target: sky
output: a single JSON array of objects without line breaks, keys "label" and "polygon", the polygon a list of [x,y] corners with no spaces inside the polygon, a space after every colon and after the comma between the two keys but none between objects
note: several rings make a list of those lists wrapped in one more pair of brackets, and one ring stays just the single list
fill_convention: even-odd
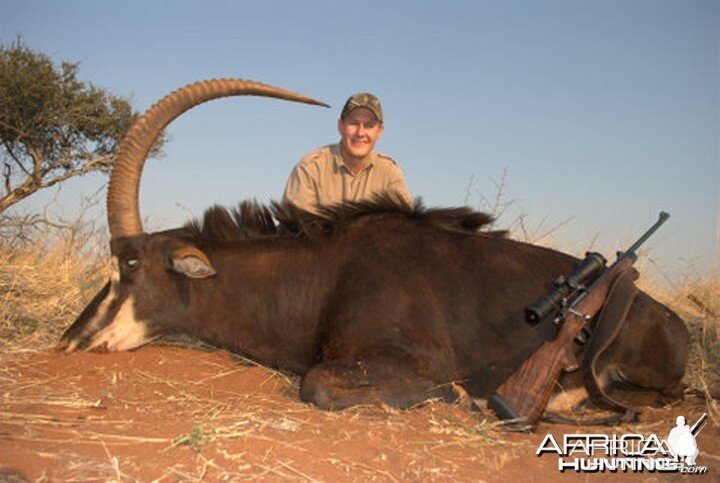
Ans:
[{"label": "sky", "polygon": [[[129,99],[142,112],[169,92],[190,82],[219,77],[247,78],[294,90],[332,104],[330,109],[258,98],[237,98],[214,101],[195,108],[171,124],[164,157],[147,163],[141,189],[141,211],[149,229],[176,227],[215,203],[231,205],[250,197],[262,202],[280,198],[290,169],[310,150],[338,141],[336,122],[345,99],[354,92],[371,91],[382,100],[386,127],[377,149],[393,157],[403,170],[411,193],[422,198],[426,206],[466,205],[489,211],[498,197],[504,209],[497,226],[513,227],[517,236],[526,236],[577,255],[592,247],[609,257],[634,241],[665,209],[672,218],[643,248],[645,276],[677,286],[717,272],[719,259],[719,215],[720,3],[715,0],[576,0],[372,1],[174,1],[0,0],[0,41],[6,45],[20,35],[28,46],[57,60],[80,62],[80,78]],[[33,196],[17,208],[21,213],[41,209],[52,197],[63,214],[72,213],[82,197],[101,189],[107,178],[96,174],[64,185],[61,192]]]}]

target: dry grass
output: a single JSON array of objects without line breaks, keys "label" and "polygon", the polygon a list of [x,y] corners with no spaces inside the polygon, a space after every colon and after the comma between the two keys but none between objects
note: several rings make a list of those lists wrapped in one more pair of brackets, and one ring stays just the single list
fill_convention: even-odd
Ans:
[{"label": "dry grass", "polygon": [[666,301],[687,323],[692,339],[692,348],[687,368],[685,380],[689,386],[689,390],[704,396],[708,404],[708,413],[716,423],[720,425],[720,276],[703,282],[685,286],[679,291],[670,295]]},{"label": "dry grass", "polygon": [[31,350],[44,350],[56,343],[61,332],[73,318],[77,316],[107,277],[107,263],[98,251],[84,249],[73,241],[74,237],[57,239],[38,240],[34,243],[11,245],[0,241],[0,350],[4,353]]}]

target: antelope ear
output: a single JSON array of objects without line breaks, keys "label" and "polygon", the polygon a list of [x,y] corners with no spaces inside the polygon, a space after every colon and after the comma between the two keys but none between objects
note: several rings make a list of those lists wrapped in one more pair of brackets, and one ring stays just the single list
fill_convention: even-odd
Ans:
[{"label": "antelope ear", "polygon": [[194,247],[182,247],[174,251],[170,257],[171,269],[188,277],[193,278],[204,278],[216,275],[216,271],[205,254],[200,250]]}]

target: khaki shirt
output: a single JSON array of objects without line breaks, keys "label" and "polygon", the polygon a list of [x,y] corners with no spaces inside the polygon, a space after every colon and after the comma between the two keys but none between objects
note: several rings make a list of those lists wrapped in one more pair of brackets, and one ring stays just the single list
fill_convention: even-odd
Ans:
[{"label": "khaki shirt", "polygon": [[362,170],[354,175],[341,158],[339,144],[321,147],[305,156],[294,168],[288,180],[284,194],[284,199],[307,211],[317,213],[319,207],[349,201],[359,201],[371,198],[373,194],[383,192],[396,192],[412,206],[412,198],[408,192],[402,172],[391,158],[379,153],[374,152],[371,160]]}]

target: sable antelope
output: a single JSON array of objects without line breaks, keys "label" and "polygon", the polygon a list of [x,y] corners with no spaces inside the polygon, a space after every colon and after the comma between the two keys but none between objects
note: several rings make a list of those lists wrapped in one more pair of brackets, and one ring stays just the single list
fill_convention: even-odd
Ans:
[{"label": "sable antelope", "polygon": [[[67,352],[103,348],[109,351],[131,350],[167,332],[186,332],[269,365],[294,371],[302,376],[300,398],[329,410],[378,401],[405,408],[435,397],[453,398],[450,382],[460,383],[472,396],[487,397],[531,351],[555,331],[550,322],[532,328],[524,322],[523,308],[545,294],[558,274],[570,274],[578,260],[560,252],[523,243],[479,230],[491,217],[465,208],[427,209],[381,195],[376,201],[329,207],[319,217],[277,203],[269,208],[247,203],[235,212],[216,207],[207,212],[202,223],[148,235],[142,229],[137,192],[145,159],[157,136],[177,116],[200,103],[223,96],[256,95],[320,105],[324,104],[301,95],[255,82],[227,79],[194,83],[172,93],[149,109],[131,129],[120,147],[110,181],[107,207],[114,267],[111,279],[63,335],[59,347]],[[621,385],[654,394],[676,394],[686,362],[689,335],[681,318],[642,291],[636,298],[622,331],[607,353],[602,377],[604,386]]]}]

